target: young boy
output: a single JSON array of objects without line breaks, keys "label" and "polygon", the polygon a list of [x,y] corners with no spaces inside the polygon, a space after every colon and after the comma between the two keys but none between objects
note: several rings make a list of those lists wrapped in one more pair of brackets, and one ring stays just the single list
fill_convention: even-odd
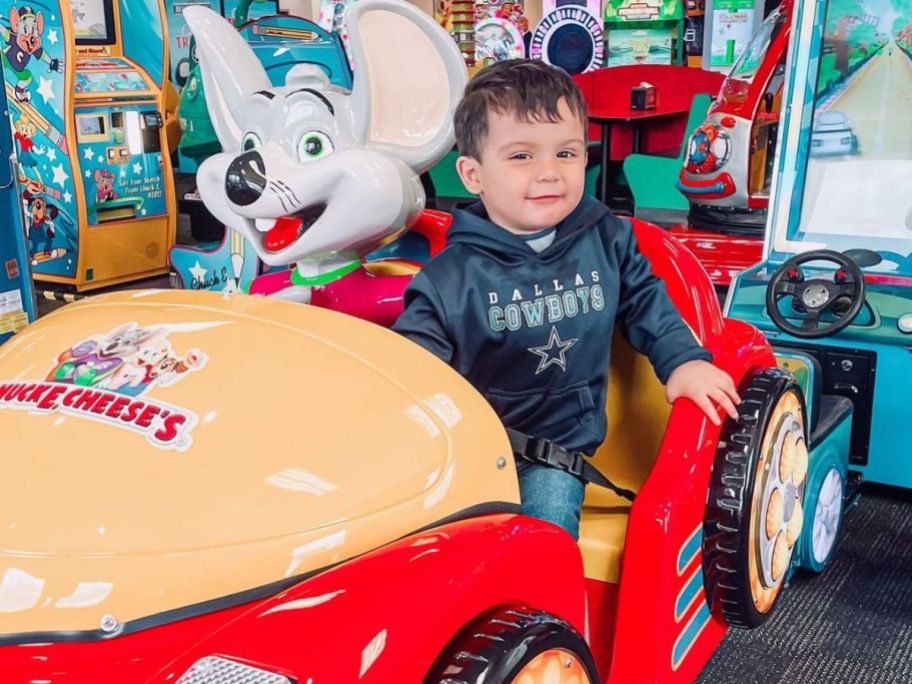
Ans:
[{"label": "young boy", "polygon": [[[716,425],[720,422],[713,401],[736,419],[739,399],[730,376],[707,362],[712,358],[698,343],[668,298],[663,282],[652,274],[649,262],[638,250],[630,224],[615,217],[601,202],[583,196],[586,161],[586,105],[581,93],[568,75],[540,61],[510,60],[487,67],[469,83],[455,116],[459,174],[468,190],[479,195],[481,202],[455,214],[447,248],[421,270],[406,293],[406,309],[393,328],[436,354],[467,378],[488,400],[507,427],[533,437],[548,440],[570,451],[591,454],[606,437],[605,403],[610,342],[616,323],[633,347],[649,357],[671,403],[683,396],[695,402]],[[556,523],[577,538],[584,483],[566,470],[517,459],[523,512]]]}]

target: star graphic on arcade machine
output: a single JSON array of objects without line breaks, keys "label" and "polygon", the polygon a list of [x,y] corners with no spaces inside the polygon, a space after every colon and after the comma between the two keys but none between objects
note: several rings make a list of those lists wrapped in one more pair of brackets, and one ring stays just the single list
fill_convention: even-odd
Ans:
[{"label": "star graphic on arcade machine", "polygon": [[536,375],[540,374],[550,366],[555,365],[559,366],[562,371],[566,371],[566,362],[565,353],[578,342],[578,338],[572,338],[565,341],[561,340],[556,328],[552,326],[547,344],[537,347],[528,348],[528,351],[540,357],[539,365],[536,371]]},{"label": "star graphic on arcade machine", "polygon": [[198,260],[197,260],[194,266],[189,269],[189,271],[194,278],[201,283],[202,283],[208,270],[202,267]]},{"label": "star graphic on arcade machine", "polygon": [[52,81],[43,77],[39,77],[40,84],[37,90],[44,100],[45,105],[50,100],[55,98]]},{"label": "star graphic on arcade machine", "polygon": [[53,183],[59,186],[63,186],[70,177],[69,176],[64,169],[62,164],[58,164],[57,166],[52,167],[53,173]]}]

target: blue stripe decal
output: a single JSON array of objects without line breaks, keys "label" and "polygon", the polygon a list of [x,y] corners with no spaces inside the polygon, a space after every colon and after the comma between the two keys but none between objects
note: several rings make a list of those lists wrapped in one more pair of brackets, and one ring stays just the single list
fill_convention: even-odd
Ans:
[{"label": "blue stripe decal", "polygon": [[675,643],[672,656],[672,669],[677,670],[704,628],[709,622],[711,618],[711,614],[705,600],[702,605],[682,632]]},{"label": "blue stripe decal", "polygon": [[677,570],[678,576],[682,574],[689,564],[699,551],[702,545],[702,525],[701,523],[680,549],[677,562]]},{"label": "blue stripe decal", "polygon": [[698,566],[679,594],[675,608],[675,621],[680,622],[688,608],[693,602],[703,585],[702,566]]}]

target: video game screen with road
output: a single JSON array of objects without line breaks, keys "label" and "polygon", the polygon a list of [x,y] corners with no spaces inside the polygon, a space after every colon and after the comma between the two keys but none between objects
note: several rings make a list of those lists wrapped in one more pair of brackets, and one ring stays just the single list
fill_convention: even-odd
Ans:
[{"label": "video game screen with road", "polygon": [[[803,131],[800,152],[807,150],[803,189],[799,210],[790,216],[789,239],[815,243],[810,248],[825,247],[839,251],[863,247],[880,253],[884,261],[870,269],[912,275],[912,128],[908,120],[912,101],[912,0],[830,0],[827,4],[825,32],[821,48],[810,130]],[[795,195],[802,193],[800,180]]]}]

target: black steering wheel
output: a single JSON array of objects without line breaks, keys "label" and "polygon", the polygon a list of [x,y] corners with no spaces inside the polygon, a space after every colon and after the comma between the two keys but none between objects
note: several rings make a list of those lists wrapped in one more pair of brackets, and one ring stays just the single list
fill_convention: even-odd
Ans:
[{"label": "black steering wheel", "polygon": [[[818,338],[834,334],[848,326],[862,308],[865,300],[865,285],[863,275],[857,263],[850,257],[832,250],[815,250],[796,255],[781,265],[773,275],[767,287],[766,304],[770,319],[783,331],[799,338]],[[801,266],[809,262],[822,260],[838,265],[831,281],[817,278],[806,280]],[[779,309],[779,299],[790,295],[795,316],[801,319],[801,326],[789,322]],[[828,311],[836,317],[831,323],[821,323],[821,314]]]}]

